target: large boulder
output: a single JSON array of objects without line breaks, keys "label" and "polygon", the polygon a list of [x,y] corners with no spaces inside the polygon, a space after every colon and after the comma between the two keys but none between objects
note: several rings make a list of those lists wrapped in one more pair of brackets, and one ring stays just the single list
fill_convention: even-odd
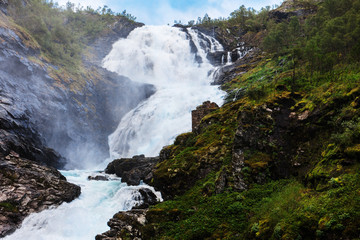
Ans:
[{"label": "large boulder", "polygon": [[98,240],[106,240],[129,239],[135,239],[142,240],[142,233],[141,228],[145,225],[146,221],[146,214],[147,210],[143,209],[138,209],[125,212],[119,212],[113,216],[113,218],[109,220],[108,225],[110,228],[110,230],[104,233],[97,235],[95,239]]},{"label": "large boulder", "polygon": [[0,210],[1,214],[0,219],[0,238],[15,231],[25,217],[32,213],[41,211],[52,206],[57,206],[64,202],[70,202],[80,195],[81,190],[79,186],[67,182],[66,179],[60,172],[53,168],[42,166],[21,157],[16,152],[11,152],[8,156],[0,155]]},{"label": "large boulder", "polygon": [[125,182],[129,185],[139,185],[142,179],[147,183],[152,177],[152,171],[159,160],[159,157],[146,157],[143,155],[139,155],[132,158],[124,158],[115,160],[110,163],[105,170],[105,173],[110,174],[115,174],[119,177],[121,177],[123,182]]}]

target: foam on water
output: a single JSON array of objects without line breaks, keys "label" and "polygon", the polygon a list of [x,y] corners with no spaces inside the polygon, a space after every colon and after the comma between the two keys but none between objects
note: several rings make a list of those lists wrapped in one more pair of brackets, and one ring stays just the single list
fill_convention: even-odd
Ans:
[{"label": "foam on water", "polygon": [[[79,198],[69,203],[64,203],[58,207],[43,211],[39,213],[32,214],[24,220],[22,227],[13,234],[3,239],[8,240],[18,240],[22,239],[31,240],[83,240],[94,239],[94,235],[104,232],[108,230],[107,222],[117,211],[124,210],[129,210],[138,203],[140,203],[138,189],[142,187],[148,187],[154,191],[154,189],[145,185],[141,186],[128,186],[124,183],[121,183],[120,179],[114,176],[108,175],[111,181],[87,181],[88,176],[94,174],[92,171],[76,170],[70,171],[62,171],[62,174],[67,177],[68,181],[81,186],[81,194]],[[161,199],[160,193],[157,193],[158,198]]]},{"label": "foam on water", "polygon": [[[163,146],[171,144],[177,135],[191,130],[191,111],[206,100],[210,100],[222,104],[223,92],[216,86],[209,85],[213,79],[211,73],[215,70],[205,55],[209,52],[224,50],[218,41],[195,30],[190,29],[186,31],[168,26],[147,26],[133,30],[127,39],[121,39],[113,45],[113,49],[103,61],[104,68],[126,76],[135,81],[153,84],[157,90],[155,94],[124,116],[115,132],[109,136],[110,153],[113,158],[124,157],[132,157],[133,155],[144,154],[148,156],[156,156]],[[196,48],[191,47],[192,43]]]}]

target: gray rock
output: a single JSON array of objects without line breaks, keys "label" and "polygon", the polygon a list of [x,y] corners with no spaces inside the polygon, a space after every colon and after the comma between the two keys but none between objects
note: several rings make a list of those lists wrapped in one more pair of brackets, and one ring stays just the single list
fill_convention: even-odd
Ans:
[{"label": "gray rock", "polygon": [[55,169],[39,165],[26,159],[22,158],[16,152],[12,152],[6,156],[0,155],[0,228],[0,238],[15,231],[25,217],[32,213],[41,211],[51,206],[57,206],[64,202],[70,202],[80,195],[81,190],[79,186],[67,182],[65,177],[61,173]]},{"label": "gray rock", "polygon": [[148,158],[143,155],[139,155],[132,158],[124,158],[115,160],[110,163],[105,170],[105,173],[111,174],[115,174],[119,177],[121,177],[123,182],[125,182],[129,185],[139,185],[141,180],[148,182],[151,178],[151,174],[156,164],[159,160],[159,157]]},{"label": "gray rock", "polygon": [[103,181],[109,181],[109,178],[106,176],[100,175],[96,175],[98,176],[88,176],[88,180]]},{"label": "gray rock", "polygon": [[96,240],[113,240],[122,239],[126,236],[126,239],[135,239],[139,240],[143,239],[141,229],[141,227],[145,225],[146,220],[146,216],[147,210],[141,209],[138,209],[125,212],[120,212],[114,215],[112,219],[109,220],[108,225],[110,228],[110,230],[104,233],[100,234],[95,237]]},{"label": "gray rock", "polygon": [[134,207],[134,209],[145,209],[152,205],[154,205],[159,202],[158,201],[157,197],[154,193],[154,192],[147,188],[142,188],[138,190],[140,194],[140,199],[137,200],[140,200],[142,202],[141,204]]}]

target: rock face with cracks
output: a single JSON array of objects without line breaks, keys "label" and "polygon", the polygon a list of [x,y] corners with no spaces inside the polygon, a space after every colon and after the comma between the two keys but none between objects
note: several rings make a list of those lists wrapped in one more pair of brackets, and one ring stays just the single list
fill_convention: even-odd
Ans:
[{"label": "rock face with cracks", "polygon": [[25,217],[32,213],[41,211],[52,206],[57,206],[64,202],[70,202],[80,195],[80,187],[67,182],[66,179],[60,172],[53,168],[38,165],[32,161],[22,158],[15,151],[6,156],[1,155],[0,160],[0,238],[15,231]]},{"label": "rock face with cracks", "polygon": [[[83,57],[82,64],[86,71],[72,74],[62,67],[53,65],[42,57],[42,49],[30,34],[22,28],[15,24],[11,17],[0,11],[0,117],[11,123],[5,126],[1,123],[0,128],[6,130],[6,135],[14,135],[3,140],[1,135],[0,140],[8,142],[10,138],[15,139],[14,145],[19,145],[17,138],[31,139],[30,135],[37,135],[37,145],[41,144],[54,149],[64,157],[73,160],[67,167],[83,168],[82,163],[78,163],[77,159],[89,159],[91,155],[96,157],[92,160],[108,158],[107,136],[114,131],[122,116],[140,102],[153,94],[154,89],[151,85],[136,83],[125,77],[108,71],[102,67],[99,52],[102,48],[102,54],[108,54],[112,45],[118,38],[127,36],[131,30],[142,25],[121,18],[111,26],[107,34],[99,35],[89,47],[89,53]],[[66,165],[64,161],[49,161],[45,164],[58,168],[62,168]],[[23,157],[35,160],[30,154],[23,154],[24,150],[14,149]],[[19,135],[12,130],[21,128],[23,132]],[[5,5],[1,3],[0,8],[7,10]],[[15,123],[13,128],[11,121]],[[43,163],[43,159],[38,161]]]}]

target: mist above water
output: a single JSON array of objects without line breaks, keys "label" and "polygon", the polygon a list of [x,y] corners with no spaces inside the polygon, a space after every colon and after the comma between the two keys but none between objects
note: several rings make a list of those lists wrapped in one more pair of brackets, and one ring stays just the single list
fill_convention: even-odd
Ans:
[{"label": "mist above water", "polygon": [[222,47],[215,39],[191,29],[184,30],[167,26],[145,26],[134,30],[126,39],[121,39],[113,45],[113,49],[103,61],[103,66],[109,70],[128,77],[134,81],[153,84],[158,91],[123,117],[115,132],[109,136],[110,154],[112,158],[129,157],[139,154],[144,154],[148,156],[157,156],[162,147],[171,143],[177,135],[191,130],[191,111],[207,99],[222,104],[223,92],[218,87],[209,85],[213,79],[214,66],[207,59],[207,52],[222,51]]}]

